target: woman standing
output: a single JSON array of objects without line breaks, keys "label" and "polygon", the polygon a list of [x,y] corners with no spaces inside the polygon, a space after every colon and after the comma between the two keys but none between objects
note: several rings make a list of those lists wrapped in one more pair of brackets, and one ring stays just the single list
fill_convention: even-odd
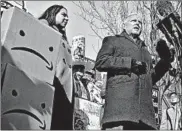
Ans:
[{"label": "woman standing", "polygon": [[54,5],[50,7],[39,17],[39,20],[48,25],[61,34],[61,43],[62,48],[60,48],[58,59],[57,58],[56,71],[54,81],[55,92],[53,110],[51,128],[51,130],[71,130],[72,128],[72,116],[73,111],[72,100],[72,71],[71,66],[72,68],[72,63],[71,50],[67,40],[66,32],[65,28],[68,22],[68,12],[66,8],[64,6],[60,5]]}]

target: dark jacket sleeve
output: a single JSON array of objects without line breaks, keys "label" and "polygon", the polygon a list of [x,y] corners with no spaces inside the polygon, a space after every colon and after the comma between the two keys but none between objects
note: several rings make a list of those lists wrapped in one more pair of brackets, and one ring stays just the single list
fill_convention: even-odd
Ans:
[{"label": "dark jacket sleeve", "polygon": [[168,61],[161,59],[157,64],[155,67],[153,72],[152,73],[152,81],[153,85],[163,77],[165,73],[169,70],[170,66],[171,66],[169,61]]},{"label": "dark jacket sleeve", "polygon": [[106,37],[103,39],[102,46],[97,56],[96,63],[95,62],[95,67],[98,71],[102,71],[106,72],[111,71],[115,71],[125,69],[130,69],[131,67],[131,58],[129,57],[121,57],[123,56],[118,57],[114,56],[115,48],[112,42],[113,42],[112,36],[108,36],[110,37]]}]

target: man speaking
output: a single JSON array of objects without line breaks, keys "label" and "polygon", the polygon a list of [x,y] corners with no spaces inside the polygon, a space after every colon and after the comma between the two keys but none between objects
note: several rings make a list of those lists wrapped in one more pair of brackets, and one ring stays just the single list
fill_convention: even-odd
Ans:
[{"label": "man speaking", "polygon": [[[106,100],[102,124],[103,129],[123,129],[130,130],[134,129],[139,130],[143,129],[148,130],[153,129],[157,129],[154,113],[154,110],[152,100],[152,86],[169,70],[171,57],[169,49],[165,43],[158,42],[158,52],[161,56],[159,61],[154,69],[152,69],[152,60],[150,54],[147,49],[145,44],[139,37],[142,31],[142,25],[141,16],[137,14],[130,14],[124,22],[124,31],[120,35],[104,37],[103,41],[102,46],[97,56],[96,62],[95,66],[98,71],[102,71],[107,72]],[[166,50],[161,52],[161,48]]]}]

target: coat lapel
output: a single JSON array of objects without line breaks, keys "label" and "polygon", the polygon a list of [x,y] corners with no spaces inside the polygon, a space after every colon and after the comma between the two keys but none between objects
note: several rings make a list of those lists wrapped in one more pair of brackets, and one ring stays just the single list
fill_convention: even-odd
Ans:
[{"label": "coat lapel", "polygon": [[131,42],[135,44],[135,43],[129,36],[126,32],[127,31],[124,31],[119,35],[118,36],[124,37],[131,41]]},{"label": "coat lapel", "polygon": [[116,36],[125,37],[126,38],[134,44],[141,48],[142,46],[146,46],[144,42],[139,38],[138,39],[135,43],[134,40],[130,38],[128,34],[127,35],[126,31],[124,31],[120,34]]}]

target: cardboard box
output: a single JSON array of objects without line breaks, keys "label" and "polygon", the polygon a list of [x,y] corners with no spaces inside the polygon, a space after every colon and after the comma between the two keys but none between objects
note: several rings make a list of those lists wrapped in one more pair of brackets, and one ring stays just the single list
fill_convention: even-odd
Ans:
[{"label": "cardboard box", "polygon": [[5,71],[7,66],[7,64],[1,64],[1,90],[3,85],[5,75]]},{"label": "cardboard box", "polygon": [[1,20],[1,35],[2,51],[2,55],[1,57],[2,63],[11,63],[11,64],[16,66],[20,69],[24,71],[29,75],[46,82],[53,84],[53,79],[55,74],[55,70],[58,56],[60,49],[63,49],[62,45],[62,41],[61,34],[53,29],[47,25],[44,24],[27,13],[15,7],[12,7],[4,12],[2,17]]},{"label": "cardboard box", "polygon": [[91,102],[87,100],[75,97],[74,114],[73,124],[74,126],[74,130],[100,130],[101,128],[100,122],[102,113],[101,111],[102,107],[102,105],[92,102]]},{"label": "cardboard box", "polygon": [[52,116],[52,112],[54,95],[54,91],[55,91],[54,87],[53,87],[48,84],[37,79],[32,77],[30,77],[25,73],[17,68],[8,64],[5,71],[5,77],[3,83],[1,98],[1,120],[2,124],[1,126],[3,130],[8,130],[12,129],[21,130],[27,130],[38,129],[36,130],[45,129],[50,129]]},{"label": "cardboard box", "polygon": [[72,101],[73,88],[72,79],[72,59],[71,50],[69,44],[65,41],[63,39],[63,43],[60,43],[60,46],[62,46],[59,51],[58,60],[56,68],[56,74],[55,74],[56,76],[59,80],[61,84],[62,84],[65,91],[70,102]]}]

